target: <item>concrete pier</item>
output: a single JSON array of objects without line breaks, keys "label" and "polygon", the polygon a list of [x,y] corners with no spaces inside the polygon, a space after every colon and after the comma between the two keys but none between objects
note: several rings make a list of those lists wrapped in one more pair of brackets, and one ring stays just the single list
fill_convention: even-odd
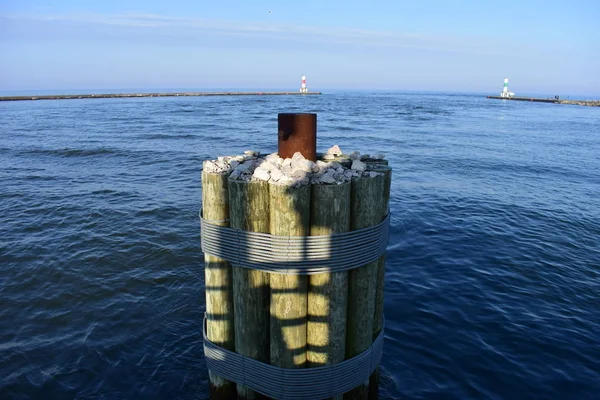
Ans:
[{"label": "concrete pier", "polygon": [[156,97],[180,97],[221,96],[256,96],[267,95],[271,96],[276,95],[320,95],[322,92],[267,92],[187,92],[165,93],[123,93],[101,94],[83,94],[61,95],[49,95],[27,96],[0,96],[0,101],[44,100],[56,100],[79,99],[116,98],[133,98]]},{"label": "concrete pier", "polygon": [[560,104],[582,105],[585,106],[600,106],[600,100],[570,100],[547,98],[541,98],[519,97],[511,97],[491,96],[487,96],[488,99],[511,100],[521,101],[538,102]]}]

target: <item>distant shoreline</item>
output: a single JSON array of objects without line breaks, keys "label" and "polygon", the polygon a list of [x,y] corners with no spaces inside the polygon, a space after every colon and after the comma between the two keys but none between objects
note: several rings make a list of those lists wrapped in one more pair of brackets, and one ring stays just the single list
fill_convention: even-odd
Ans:
[{"label": "distant shoreline", "polygon": [[279,95],[320,95],[322,92],[272,92],[267,91],[263,92],[175,92],[171,93],[167,92],[163,93],[118,93],[96,94],[73,94],[63,95],[11,96],[0,96],[0,101],[15,101],[38,100],[63,100],[76,99],[119,98],[135,98],[158,97],[189,97],[212,96],[260,96],[264,95],[268,96]]}]

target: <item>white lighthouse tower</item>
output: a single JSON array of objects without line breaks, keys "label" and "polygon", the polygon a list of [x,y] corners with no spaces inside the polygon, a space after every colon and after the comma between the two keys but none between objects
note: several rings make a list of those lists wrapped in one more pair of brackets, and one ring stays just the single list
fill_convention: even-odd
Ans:
[{"label": "white lighthouse tower", "polygon": [[308,91],[306,85],[306,76],[303,75],[302,78],[301,86],[300,91],[302,93],[307,93]]},{"label": "white lighthouse tower", "polygon": [[505,98],[509,98],[514,96],[514,94],[513,92],[509,92],[508,87],[508,78],[505,78],[504,81],[503,91],[501,92],[500,97]]}]

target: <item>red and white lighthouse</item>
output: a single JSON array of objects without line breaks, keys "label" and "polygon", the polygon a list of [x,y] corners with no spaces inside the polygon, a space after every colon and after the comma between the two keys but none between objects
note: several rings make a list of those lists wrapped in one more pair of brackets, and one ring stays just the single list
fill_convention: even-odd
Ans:
[{"label": "red and white lighthouse", "polygon": [[302,93],[307,93],[306,82],[306,76],[303,75],[302,77],[302,81],[300,91]]}]

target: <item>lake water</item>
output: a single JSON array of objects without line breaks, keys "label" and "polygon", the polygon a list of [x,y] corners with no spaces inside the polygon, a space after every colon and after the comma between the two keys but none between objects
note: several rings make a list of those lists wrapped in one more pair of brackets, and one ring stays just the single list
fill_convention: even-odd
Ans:
[{"label": "lake water", "polygon": [[319,152],[337,143],[346,152],[385,153],[394,169],[391,198],[392,221],[385,294],[386,336],[380,393],[384,399],[515,399],[593,399],[600,393],[600,108],[489,100],[483,96],[405,93],[342,93],[317,96],[108,99],[0,103],[0,399],[124,398],[129,399],[207,399],[207,372],[203,357],[201,327],[204,305],[203,255],[199,245],[200,173],[203,160],[250,150],[276,151],[277,112],[318,112]]}]

